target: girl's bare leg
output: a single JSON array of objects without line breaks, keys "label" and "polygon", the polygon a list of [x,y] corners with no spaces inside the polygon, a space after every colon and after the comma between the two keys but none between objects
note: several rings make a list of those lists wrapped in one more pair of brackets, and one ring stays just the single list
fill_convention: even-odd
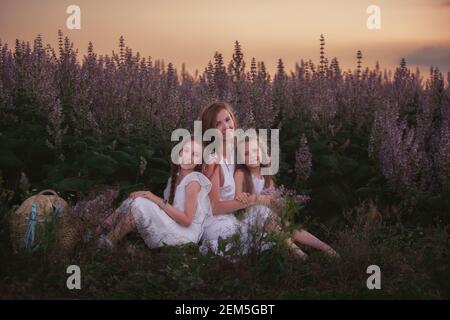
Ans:
[{"label": "girl's bare leg", "polygon": [[112,231],[107,234],[106,238],[112,242],[113,244],[120,240],[121,239],[129,233],[134,230],[136,226],[134,218],[131,213],[127,213],[123,215],[121,220],[116,224]]},{"label": "girl's bare leg", "polygon": [[[281,227],[279,219],[275,219],[277,218],[273,216],[271,216],[267,221],[265,225],[265,231],[269,233],[279,234],[282,233],[282,227]],[[304,252],[296,245],[292,239],[293,238],[286,238],[286,243],[289,249],[295,254],[303,260],[306,260],[309,256]]]},{"label": "girl's bare leg", "polygon": [[290,249],[291,249],[293,253],[300,257],[302,260],[306,260],[308,257],[308,255],[304,252],[293,242],[292,238],[288,238],[287,240],[286,238],[286,243]]},{"label": "girl's bare leg", "polygon": [[307,231],[302,229],[300,230],[296,230],[292,233],[292,237],[297,241],[302,244],[315,248],[324,252],[330,256],[337,256],[337,254],[335,250],[330,246],[319,239]]},{"label": "girl's bare leg", "polygon": [[117,223],[120,216],[119,212],[117,211],[115,211],[104,220],[99,225],[96,230],[96,234],[100,234],[100,233],[104,232],[104,229],[110,230],[114,228]]},{"label": "girl's bare leg", "polygon": [[111,226],[114,226],[116,224],[120,214],[118,214],[120,213],[116,210],[109,216],[104,220],[105,223]]}]

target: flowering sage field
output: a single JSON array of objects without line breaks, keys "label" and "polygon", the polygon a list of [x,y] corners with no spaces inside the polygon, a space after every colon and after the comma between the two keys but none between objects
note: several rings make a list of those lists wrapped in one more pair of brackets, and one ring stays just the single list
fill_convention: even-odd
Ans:
[{"label": "flowering sage field", "polygon": [[[178,71],[172,63],[141,56],[128,47],[121,36],[117,50],[110,55],[97,54],[90,42],[86,55],[80,56],[68,38],[59,32],[59,45],[56,49],[45,45],[39,35],[33,43],[0,44],[0,252],[1,260],[0,297],[45,298],[49,297],[104,298],[235,298],[402,297],[449,298],[450,137],[450,76],[431,66],[425,76],[410,68],[403,58],[395,70],[384,70],[377,64],[373,69],[365,66],[363,53],[355,51],[355,68],[341,71],[338,59],[327,56],[324,36],[318,39],[318,61],[300,60],[292,71],[288,71],[280,58],[276,74],[269,74],[264,62],[245,56],[239,42],[235,42],[232,59],[226,62],[219,51],[205,63],[205,69],[190,75],[183,67]],[[232,263],[224,257],[199,256],[197,247],[150,249],[133,236],[121,246],[117,254],[96,254],[89,239],[80,244],[76,254],[64,257],[56,245],[43,248],[31,257],[13,253],[7,219],[21,202],[42,189],[54,189],[72,205],[71,214],[79,216],[87,228],[94,223],[94,216],[103,216],[111,212],[130,191],[147,189],[161,196],[170,171],[171,132],[177,128],[192,129],[204,106],[215,100],[227,101],[235,109],[242,128],[280,128],[280,171],[276,178],[277,183],[309,197],[309,203],[292,211],[292,222],[306,226],[332,245],[342,255],[338,263],[312,252],[310,262],[298,262],[281,247],[262,254],[245,256]],[[65,289],[66,260],[84,265],[85,288],[78,292]],[[379,265],[383,273],[382,290],[371,291],[365,286],[366,268],[371,264]]]}]

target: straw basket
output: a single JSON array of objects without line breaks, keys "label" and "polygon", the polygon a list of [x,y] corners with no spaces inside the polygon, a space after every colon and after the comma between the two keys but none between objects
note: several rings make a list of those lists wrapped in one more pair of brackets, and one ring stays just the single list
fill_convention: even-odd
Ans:
[{"label": "straw basket", "polygon": [[70,215],[65,215],[60,219],[59,224],[57,240],[58,253],[62,256],[69,256],[73,254],[75,248],[78,244],[82,242],[85,227],[80,219]]},{"label": "straw basket", "polygon": [[68,206],[67,202],[58,196],[56,192],[48,189],[42,191],[38,194],[27,199],[20,206],[11,217],[11,238],[15,251],[24,248],[31,251],[37,248],[42,241],[44,236],[44,229],[47,222],[53,221],[61,215],[67,210]]}]

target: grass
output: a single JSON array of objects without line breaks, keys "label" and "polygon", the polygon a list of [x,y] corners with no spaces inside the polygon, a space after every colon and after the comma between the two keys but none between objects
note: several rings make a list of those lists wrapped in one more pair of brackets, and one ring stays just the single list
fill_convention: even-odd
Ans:
[{"label": "grass", "polygon": [[[8,242],[5,210],[1,220],[1,237],[2,241],[0,275],[0,299],[46,299],[51,298],[86,299],[356,299],[446,299],[450,298],[449,253],[448,226],[435,225],[426,227],[410,226],[399,221],[392,223],[368,219],[367,208],[360,207],[345,215],[341,224],[329,229],[314,221],[308,228],[331,244],[341,255],[341,259],[331,259],[316,251],[305,249],[311,257],[307,262],[303,262],[290,255],[282,244],[257,255],[242,256],[235,259],[225,256],[199,255],[197,245],[148,249],[139,237],[133,236],[127,238],[112,252],[96,252],[93,243],[84,243],[69,257],[61,255],[56,245],[50,253],[41,252],[13,254]],[[73,263],[81,267],[81,290],[68,290],[66,286],[66,268]],[[381,267],[381,290],[368,290],[366,286],[367,275],[366,270],[371,263]]]}]

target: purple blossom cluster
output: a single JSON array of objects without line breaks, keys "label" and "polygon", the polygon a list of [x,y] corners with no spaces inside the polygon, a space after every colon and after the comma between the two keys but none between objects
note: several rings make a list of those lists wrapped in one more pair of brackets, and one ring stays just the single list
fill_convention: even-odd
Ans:
[{"label": "purple blossom cluster", "polygon": [[299,194],[294,190],[286,188],[283,184],[274,188],[267,189],[263,191],[262,195],[270,195],[271,197],[270,205],[269,206],[273,213],[280,218],[282,223],[287,227],[293,223],[298,215],[301,208],[305,205],[310,202],[311,198],[307,195]]},{"label": "purple blossom cluster", "polygon": [[449,88],[445,89],[443,75],[436,69],[432,68],[430,76],[423,87],[418,71],[413,74],[407,69],[404,60],[395,73],[394,80],[385,87],[384,102],[375,110],[369,149],[370,155],[379,163],[382,174],[386,177],[392,188],[400,194],[406,194],[422,192],[447,192],[450,180],[450,138],[450,129],[449,125],[450,113],[450,101]]},{"label": "purple blossom cluster", "polygon": [[[77,138],[89,136],[101,137],[118,132],[127,138],[134,132],[148,134],[155,127],[166,133],[180,127],[191,129],[201,110],[208,102],[219,99],[227,101],[235,108],[242,127],[273,128],[300,125],[309,128],[311,133],[334,131],[346,124],[354,127],[357,135],[362,130],[370,129],[369,152],[392,187],[399,193],[414,191],[448,191],[450,183],[450,88],[442,73],[433,67],[426,81],[418,71],[412,73],[403,60],[393,75],[389,70],[382,71],[377,63],[374,69],[363,68],[363,54],[359,50],[355,57],[357,62],[354,70],[341,70],[338,59],[326,57],[324,36],[320,37],[320,63],[302,60],[288,73],[281,58],[273,78],[267,71],[265,63],[253,58],[248,66],[240,44],[236,41],[231,60],[227,63],[218,51],[202,72],[188,73],[183,65],[179,72],[172,63],[145,57],[132,51],[121,36],[118,51],[108,55],[98,55],[90,42],[86,54],[80,59],[70,40],[59,31],[59,45],[57,49],[44,45],[40,35],[32,44],[16,41],[14,50],[0,42],[0,124],[20,122],[20,113],[15,109],[24,95],[47,120],[47,144],[58,154],[64,134],[69,133]],[[295,171],[300,179],[306,180],[311,172],[311,156],[306,138],[302,136],[297,147]]]},{"label": "purple blossom cluster", "polygon": [[308,145],[307,137],[303,134],[300,140],[300,145],[296,153],[295,171],[299,180],[303,182],[307,180],[311,174],[312,170],[312,155],[310,151]]},{"label": "purple blossom cluster", "polygon": [[95,191],[91,192],[92,196],[87,198],[86,200],[78,201],[74,207],[71,210],[70,214],[81,218],[88,221],[95,222],[102,221],[108,216],[113,213],[115,209],[113,205],[118,195],[118,191],[113,189],[107,189],[100,192]]},{"label": "purple blossom cluster", "polygon": [[307,204],[311,199],[308,195],[298,194],[295,190],[291,189],[288,188],[283,185],[282,185],[272,188],[265,189],[262,193],[264,195],[271,195],[272,198],[274,202],[276,202],[280,201],[284,202],[286,198],[290,198],[294,200],[296,204],[301,205]]}]

